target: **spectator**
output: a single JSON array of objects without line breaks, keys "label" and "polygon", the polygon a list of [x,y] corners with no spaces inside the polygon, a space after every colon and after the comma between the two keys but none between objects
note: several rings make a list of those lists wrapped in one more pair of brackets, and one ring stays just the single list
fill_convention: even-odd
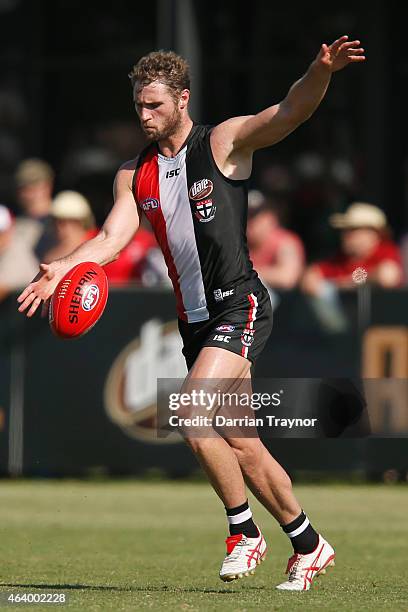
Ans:
[{"label": "spectator", "polygon": [[259,191],[250,191],[249,196],[247,235],[250,257],[256,270],[264,283],[273,289],[286,290],[292,289],[297,285],[304,267],[304,250],[300,238],[294,233],[282,227],[280,220],[281,209],[273,201],[265,199]]},{"label": "spectator", "polygon": [[130,242],[121,252],[118,259],[105,266],[105,270],[111,284],[121,285],[135,282],[149,286],[169,281],[167,271],[161,251],[158,248],[156,240],[153,233],[146,227],[144,219],[142,217],[140,226],[134,237]]},{"label": "spectator", "polygon": [[29,283],[38,272],[38,264],[34,255],[25,241],[16,233],[14,220],[8,208],[0,204],[0,302],[7,297],[8,294],[14,290],[19,289]]},{"label": "spectator", "polygon": [[402,281],[402,270],[401,257],[397,246],[390,239],[385,214],[377,207],[366,203],[356,202],[351,204],[344,214],[336,214],[329,217],[332,226],[341,230],[341,248],[332,258],[310,265],[306,271],[301,284],[303,291],[309,296],[310,304],[318,319],[329,332],[343,332],[348,325],[340,303],[337,289],[356,287],[353,277],[354,270],[367,276],[368,281],[381,287],[388,288],[399,286]]},{"label": "spectator", "polygon": [[87,200],[80,193],[73,191],[64,191],[59,193],[53,201],[50,212],[54,223],[54,228],[57,244],[44,255],[44,261],[49,262],[63,257],[75,249],[92,235],[92,230],[94,227],[94,221],[90,206]]},{"label": "spectator", "polygon": [[341,230],[341,250],[331,258],[312,265],[306,271],[302,284],[305,291],[312,295],[319,295],[323,290],[326,280],[338,287],[350,287],[355,286],[352,277],[353,272],[358,268],[363,268],[367,273],[369,281],[381,287],[388,288],[399,286],[402,281],[402,267],[401,256],[396,244],[390,240],[386,217],[382,210],[370,204],[358,202],[351,204],[344,214],[336,214],[329,217],[332,226]]},{"label": "spectator", "polygon": [[32,158],[21,162],[17,169],[15,176],[17,195],[17,200],[23,212],[22,216],[17,220],[16,229],[34,251],[38,259],[42,260],[45,254],[56,243],[50,212],[54,179],[54,173],[50,165],[41,159]]}]

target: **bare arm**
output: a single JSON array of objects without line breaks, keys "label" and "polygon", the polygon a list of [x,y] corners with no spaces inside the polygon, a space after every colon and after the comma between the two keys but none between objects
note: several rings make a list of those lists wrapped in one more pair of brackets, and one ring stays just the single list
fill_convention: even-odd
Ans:
[{"label": "bare arm", "polygon": [[323,98],[330,82],[332,73],[342,69],[350,63],[365,61],[364,49],[359,47],[360,41],[356,40],[348,43],[348,36],[343,36],[330,45],[323,44],[317,56],[308,69],[304,76],[293,84],[287,95],[281,102],[266,109],[255,115],[243,117],[235,117],[221,124],[214,128],[211,142],[215,159],[222,172],[232,178],[245,178],[250,170],[250,161],[255,150],[272,145],[284,138],[312,115],[319,105]]},{"label": "bare arm", "polygon": [[51,296],[59,282],[68,271],[77,264],[87,261],[91,261],[103,265],[115,260],[120,252],[130,241],[139,226],[139,217],[131,188],[131,184],[135,164],[134,160],[121,167],[116,176],[114,186],[114,205],[99,233],[92,239],[84,243],[67,256],[50,263],[40,265],[40,272],[18,297],[19,306],[18,311],[23,312],[29,308],[26,316],[31,317],[35,312],[42,301],[46,301]]}]

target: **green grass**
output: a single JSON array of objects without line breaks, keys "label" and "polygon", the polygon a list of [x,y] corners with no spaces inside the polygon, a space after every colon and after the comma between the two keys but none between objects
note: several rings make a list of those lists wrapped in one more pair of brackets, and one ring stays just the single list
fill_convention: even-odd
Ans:
[{"label": "green grass", "polygon": [[[256,502],[252,503],[256,519],[262,526],[269,545],[268,560],[258,568],[255,576],[227,585],[218,580],[218,570],[223,557],[226,528],[222,505],[206,483],[118,481],[99,482],[55,481],[1,481],[0,486],[0,591],[48,592],[62,590],[70,594],[69,604],[61,609],[82,610],[169,610],[184,611],[313,610],[348,611],[381,610],[408,611],[407,564],[408,553],[407,488],[402,486],[377,486],[313,485],[296,487],[297,496],[314,523],[337,549],[336,567],[314,583],[311,591],[303,593],[280,593],[273,587],[282,580],[290,545],[278,526]],[[36,605],[34,610],[46,610],[50,607]]]}]

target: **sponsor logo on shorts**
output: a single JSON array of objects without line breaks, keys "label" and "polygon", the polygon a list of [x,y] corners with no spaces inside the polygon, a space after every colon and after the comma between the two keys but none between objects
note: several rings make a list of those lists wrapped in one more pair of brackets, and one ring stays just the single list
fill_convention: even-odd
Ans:
[{"label": "sponsor logo on shorts", "polygon": [[244,329],[241,335],[241,341],[244,346],[249,347],[253,344],[255,330],[247,328],[245,329]]},{"label": "sponsor logo on shorts", "polygon": [[229,336],[221,334],[218,334],[214,336],[213,340],[221,342],[229,343],[231,336]]},{"label": "sponsor logo on shorts", "polygon": [[216,207],[214,204],[212,199],[207,199],[196,203],[196,208],[195,215],[197,219],[201,222],[208,222],[212,220],[215,216],[216,211]]},{"label": "sponsor logo on shorts", "polygon": [[216,326],[216,331],[222,332],[225,333],[230,333],[234,331],[236,326],[228,324],[224,324],[217,327]]},{"label": "sponsor logo on shorts", "polygon": [[84,291],[82,298],[82,304],[81,302],[82,308],[86,311],[91,311],[96,305],[99,299],[100,292],[98,286],[94,284],[87,287]]},{"label": "sponsor logo on shorts", "polygon": [[205,198],[211,194],[213,190],[213,183],[210,179],[204,178],[196,182],[190,187],[189,192],[189,198],[195,201],[201,200]]},{"label": "sponsor logo on shorts", "polygon": [[146,212],[150,211],[151,210],[155,210],[159,208],[160,206],[159,200],[155,198],[151,197],[149,197],[142,201],[140,205],[142,209]]},{"label": "sponsor logo on shorts", "polygon": [[213,291],[214,298],[216,302],[218,302],[222,301],[226,298],[231,297],[234,293],[234,289],[223,291],[221,289],[217,289]]}]

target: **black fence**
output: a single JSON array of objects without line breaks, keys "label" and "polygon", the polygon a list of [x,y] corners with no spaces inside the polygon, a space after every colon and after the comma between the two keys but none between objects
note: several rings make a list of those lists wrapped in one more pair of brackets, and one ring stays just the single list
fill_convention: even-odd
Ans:
[{"label": "black fence", "polygon": [[[46,320],[37,317],[28,321],[16,311],[14,298],[2,304],[0,310],[0,473],[49,476],[82,475],[91,473],[138,474],[150,468],[160,468],[170,475],[185,475],[197,467],[194,457],[178,436],[157,437],[156,402],[157,378],[182,378],[186,372],[178,333],[172,293],[162,290],[131,289],[111,291],[108,306],[101,320],[91,333],[78,340],[62,342],[51,334]],[[257,365],[256,378],[273,378],[276,382],[299,378],[302,386],[311,378],[311,389],[331,389],[324,401],[341,408],[349,402],[348,381],[361,382],[361,339],[364,332],[356,292],[342,294],[342,305],[348,325],[341,332],[329,333],[323,330],[306,300],[296,293],[283,295],[275,314],[275,326],[269,341]],[[399,405],[399,416],[393,426],[391,394],[385,393],[380,422],[377,416],[374,428],[351,432],[346,426],[325,433],[331,438],[300,439],[296,438],[266,439],[266,445],[288,470],[351,471],[378,474],[388,469],[408,471],[408,408]],[[370,325],[408,326],[408,290],[394,292],[375,292],[370,298]],[[396,396],[408,402],[406,379],[396,381]],[[300,396],[309,407],[317,396],[315,392]],[[347,382],[338,392],[333,390],[340,379]]]}]

